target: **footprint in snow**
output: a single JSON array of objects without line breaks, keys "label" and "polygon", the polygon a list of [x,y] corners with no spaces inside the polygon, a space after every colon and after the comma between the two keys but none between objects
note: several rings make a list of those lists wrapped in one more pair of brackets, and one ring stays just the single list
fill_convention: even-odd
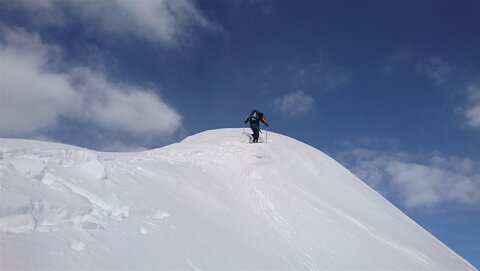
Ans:
[{"label": "footprint in snow", "polygon": [[70,245],[71,249],[75,250],[76,251],[82,251],[84,250],[86,246],[83,242],[76,240],[71,240]]},{"label": "footprint in snow", "polygon": [[163,211],[159,210],[154,210],[156,211],[151,211],[150,214],[149,214],[145,216],[146,218],[157,219],[162,219],[166,218],[170,216],[171,215]]}]

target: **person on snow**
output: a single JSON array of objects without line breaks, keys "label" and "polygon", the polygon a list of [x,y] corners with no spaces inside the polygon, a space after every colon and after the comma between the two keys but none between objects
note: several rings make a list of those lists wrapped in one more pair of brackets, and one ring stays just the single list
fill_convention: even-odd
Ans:
[{"label": "person on snow", "polygon": [[267,127],[269,126],[263,113],[257,110],[257,109],[253,109],[247,119],[243,122],[245,123],[250,122],[250,128],[252,129],[253,133],[252,135],[253,139],[253,143],[258,143],[259,134],[260,130],[260,121],[264,123]]}]

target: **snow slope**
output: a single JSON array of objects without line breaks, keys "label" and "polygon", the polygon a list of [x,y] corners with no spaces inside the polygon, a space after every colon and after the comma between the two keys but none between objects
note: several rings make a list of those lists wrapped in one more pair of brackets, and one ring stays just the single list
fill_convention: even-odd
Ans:
[{"label": "snow slope", "polygon": [[246,144],[247,139],[240,129],[222,129],[204,132],[190,137],[180,143],[149,151],[136,153],[105,153],[59,144],[2,138],[0,146],[1,207],[0,218],[1,269],[245,269],[391,269],[474,270],[473,266],[457,255],[338,163],[320,151],[293,139],[279,134],[268,133],[269,144]]}]

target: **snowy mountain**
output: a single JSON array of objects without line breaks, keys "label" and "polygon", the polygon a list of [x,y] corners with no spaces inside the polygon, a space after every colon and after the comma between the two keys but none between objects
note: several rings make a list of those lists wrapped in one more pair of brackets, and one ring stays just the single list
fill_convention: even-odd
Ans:
[{"label": "snowy mountain", "polygon": [[291,138],[275,133],[268,133],[268,144],[249,144],[241,129],[222,129],[204,132],[163,148],[137,153],[104,153],[61,144],[11,139],[0,139],[1,200],[0,219],[1,269],[307,269],[393,269],[472,270],[476,269],[435,238],[337,162],[320,151]]}]

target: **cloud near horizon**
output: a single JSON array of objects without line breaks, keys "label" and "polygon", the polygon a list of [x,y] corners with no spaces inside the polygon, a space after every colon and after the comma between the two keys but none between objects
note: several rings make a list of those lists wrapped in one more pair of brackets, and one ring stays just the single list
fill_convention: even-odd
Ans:
[{"label": "cloud near horizon", "polygon": [[51,44],[47,44],[42,41],[39,35],[30,33],[20,28],[8,28],[4,27],[0,30],[4,38],[0,46],[0,53],[2,57],[2,75],[0,119],[0,137],[41,137],[49,130],[61,125],[61,120],[66,119],[72,122],[92,124],[91,129],[97,129],[99,133],[126,134],[130,137],[143,137],[147,134],[152,136],[165,137],[171,136],[181,125],[182,117],[156,94],[157,89],[148,89],[133,85],[109,80],[106,75],[99,71],[83,66],[77,66],[64,69],[59,68],[64,66],[61,48]]},{"label": "cloud near horizon", "polygon": [[373,148],[363,147],[351,147],[339,152],[338,156],[354,174],[387,197],[400,199],[401,204],[409,208],[430,207],[439,206],[443,204],[456,204],[474,207],[480,205],[480,162],[455,156],[447,157],[437,153],[432,153],[425,161],[418,161],[415,155],[390,149],[386,151],[380,151]]}]

